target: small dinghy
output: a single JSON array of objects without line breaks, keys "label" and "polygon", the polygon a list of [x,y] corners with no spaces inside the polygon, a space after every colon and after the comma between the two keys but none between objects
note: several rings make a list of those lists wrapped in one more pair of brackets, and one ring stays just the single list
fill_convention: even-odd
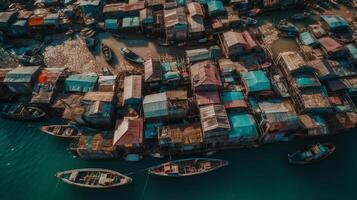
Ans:
[{"label": "small dinghy", "polygon": [[314,144],[302,150],[296,152],[292,154],[288,154],[288,159],[289,163],[294,164],[308,164],[316,162],[324,159],[331,155],[335,150],[335,146],[332,144],[323,144],[317,143],[319,144]]},{"label": "small dinghy", "polygon": [[201,158],[192,158],[188,159],[185,159],[177,160],[169,162],[150,168],[148,172],[151,174],[161,176],[176,177],[197,175],[209,172],[220,168],[224,166],[228,165],[228,161],[221,160],[217,159]]},{"label": "small dinghy", "polygon": [[244,15],[241,19],[242,24],[247,25],[253,25],[257,24],[257,20],[253,18],[249,17],[244,17]]},{"label": "small dinghy", "polygon": [[299,29],[293,24],[289,22],[285,19],[284,19],[280,21],[279,22],[277,26],[278,29],[283,32],[291,34],[297,34],[299,33]]},{"label": "small dinghy", "polygon": [[144,63],[144,59],[142,58],[138,55],[129,49],[127,48],[120,48],[120,51],[123,56],[128,60],[134,63],[140,64]]},{"label": "small dinghy", "polygon": [[105,60],[109,63],[111,62],[112,58],[112,50],[106,45],[102,43],[101,46],[101,50],[104,56]]},{"label": "small dinghy", "polygon": [[12,119],[17,120],[34,120],[42,118],[46,116],[46,114],[44,111],[37,107],[32,105],[20,104],[9,104],[4,106],[1,112],[1,116],[4,118]]},{"label": "small dinghy", "polygon": [[311,15],[311,13],[309,12],[304,12],[302,13],[298,13],[291,16],[291,19],[296,20],[301,20],[305,19]]},{"label": "small dinghy", "polygon": [[76,126],[70,125],[50,125],[48,126],[43,126],[39,129],[43,132],[54,136],[65,138],[79,138],[82,134],[78,129]]},{"label": "small dinghy", "polygon": [[78,169],[65,171],[56,173],[55,176],[60,179],[64,182],[73,185],[90,188],[108,188],[117,187],[129,184],[133,181],[131,178],[115,171],[106,169],[86,168],[88,169]]}]

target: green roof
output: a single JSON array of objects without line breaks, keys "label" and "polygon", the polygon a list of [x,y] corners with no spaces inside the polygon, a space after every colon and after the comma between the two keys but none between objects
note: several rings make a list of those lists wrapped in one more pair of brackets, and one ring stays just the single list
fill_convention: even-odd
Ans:
[{"label": "green roof", "polygon": [[94,74],[76,74],[68,77],[65,81],[65,90],[68,91],[84,92],[93,91],[98,79],[98,76]]},{"label": "green roof", "polygon": [[233,101],[240,100],[244,100],[244,97],[242,92],[238,91],[227,91],[229,92],[224,92],[223,91],[222,96],[221,98],[223,103],[231,102]]},{"label": "green roof", "polygon": [[322,20],[323,20],[328,24],[329,28],[334,29],[334,28],[345,27],[349,26],[348,22],[346,20],[339,16],[329,15],[321,15]]},{"label": "green roof", "polygon": [[225,10],[222,2],[218,0],[207,1],[208,11],[209,15],[214,15],[218,13],[224,12]]},{"label": "green roof", "polygon": [[117,30],[119,28],[118,24],[118,20],[116,19],[106,19],[105,22],[105,29]]}]

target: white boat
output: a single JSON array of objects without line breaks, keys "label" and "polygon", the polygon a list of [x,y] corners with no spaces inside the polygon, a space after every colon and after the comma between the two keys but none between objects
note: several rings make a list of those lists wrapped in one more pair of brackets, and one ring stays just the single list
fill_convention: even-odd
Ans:
[{"label": "white boat", "polygon": [[112,170],[95,168],[86,168],[84,169],[77,169],[60,172],[56,173],[55,176],[67,184],[74,185],[82,187],[91,188],[108,188],[117,187],[129,184],[133,181],[131,178],[120,173]]}]

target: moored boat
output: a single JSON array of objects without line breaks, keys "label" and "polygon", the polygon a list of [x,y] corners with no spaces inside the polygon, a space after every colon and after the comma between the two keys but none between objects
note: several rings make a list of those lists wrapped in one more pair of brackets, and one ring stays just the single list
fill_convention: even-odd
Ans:
[{"label": "moored boat", "polygon": [[309,12],[304,12],[302,13],[298,13],[291,16],[291,19],[296,20],[301,20],[305,19],[311,15],[311,13]]},{"label": "moored boat", "polygon": [[83,169],[77,169],[60,172],[56,173],[55,176],[60,179],[65,183],[82,187],[93,188],[108,188],[117,187],[129,184],[132,182],[131,178],[120,173],[115,171],[106,169],[90,168]]},{"label": "moored boat", "polygon": [[75,125],[50,125],[48,126],[43,126],[39,129],[43,132],[54,136],[65,138],[77,138],[81,136],[82,134]]},{"label": "moored boat", "polygon": [[120,51],[123,56],[128,60],[134,63],[140,64],[144,63],[144,59],[142,58],[138,55],[129,49],[127,48],[120,48]]},{"label": "moored boat", "polygon": [[34,120],[42,118],[46,116],[46,114],[44,111],[37,107],[33,105],[19,104],[9,104],[4,106],[1,112],[1,117],[10,119],[21,120]]},{"label": "moored boat", "polygon": [[106,45],[102,43],[101,46],[101,50],[104,56],[105,60],[109,63],[111,62],[112,58],[112,50]]},{"label": "moored boat", "polygon": [[318,143],[309,146],[304,149],[291,154],[288,154],[288,159],[289,163],[294,164],[308,164],[316,162],[324,159],[331,155],[335,150],[335,146],[332,144],[322,144]]},{"label": "moored boat", "polygon": [[198,158],[188,158],[190,159],[185,159],[177,160],[161,164],[162,165],[155,166],[151,168],[147,171],[151,174],[161,176],[177,177],[186,176],[190,176],[197,175],[209,172],[220,168],[228,165],[228,161],[220,160],[220,159]]},{"label": "moored boat", "polygon": [[299,29],[293,24],[289,22],[285,19],[282,20],[278,22],[277,27],[280,31],[294,34],[298,34],[299,33]]},{"label": "moored boat", "polygon": [[242,24],[247,25],[253,25],[257,24],[257,20],[253,18],[249,17],[243,17],[245,16],[241,17],[241,20]]}]

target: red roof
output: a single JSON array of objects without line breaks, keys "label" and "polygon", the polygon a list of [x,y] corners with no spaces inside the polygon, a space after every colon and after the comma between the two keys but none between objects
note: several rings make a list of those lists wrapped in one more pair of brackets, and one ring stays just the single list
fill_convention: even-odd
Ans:
[{"label": "red roof", "polygon": [[242,35],[246,42],[245,48],[246,50],[250,50],[257,47],[257,44],[251,36],[249,32],[245,31],[242,34]]},{"label": "red roof", "polygon": [[211,92],[196,92],[195,96],[197,105],[199,106],[203,105],[212,104],[219,104],[221,102],[219,93],[217,92],[219,91],[215,91]]},{"label": "red roof", "polygon": [[123,146],[132,145],[140,145],[143,141],[143,120],[142,118],[138,118],[134,119],[124,118],[124,120],[118,120],[116,124],[116,127],[113,140],[113,145]]},{"label": "red roof", "polygon": [[247,109],[248,107],[247,103],[243,100],[235,100],[237,101],[233,101],[225,103],[224,106],[226,109],[230,109],[234,108],[241,109]]},{"label": "red roof", "polygon": [[198,87],[202,85],[211,85],[222,86],[222,84],[217,67],[209,61],[204,61],[195,64],[190,67],[191,78],[194,87]]},{"label": "red roof", "polygon": [[332,38],[328,37],[324,37],[324,38],[319,39],[321,46],[325,49],[326,49],[327,52],[335,52],[341,49],[342,47],[342,45]]}]

